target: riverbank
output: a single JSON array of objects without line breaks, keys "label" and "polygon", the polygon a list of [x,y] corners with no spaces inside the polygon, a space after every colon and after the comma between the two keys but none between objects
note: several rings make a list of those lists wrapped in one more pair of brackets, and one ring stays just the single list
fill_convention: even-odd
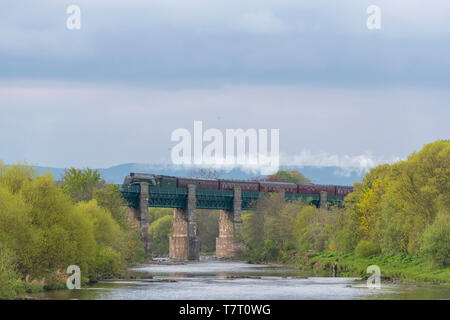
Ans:
[{"label": "riverbank", "polygon": [[287,264],[297,266],[301,271],[310,272],[318,276],[331,276],[333,272],[333,267],[336,262],[338,266],[337,275],[340,277],[360,277],[365,279],[371,275],[366,272],[368,266],[372,265],[376,265],[380,267],[382,281],[413,283],[450,284],[450,268],[439,268],[432,265],[430,261],[426,260],[423,256],[417,255],[400,254],[389,256],[375,256],[367,258],[362,258],[353,253],[344,254],[339,252],[321,252],[321,253],[298,257],[290,259]]}]

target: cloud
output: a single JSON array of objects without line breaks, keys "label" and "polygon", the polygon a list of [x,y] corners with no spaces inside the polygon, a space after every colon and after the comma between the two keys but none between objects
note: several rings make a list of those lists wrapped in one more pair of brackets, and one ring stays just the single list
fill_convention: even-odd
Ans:
[{"label": "cloud", "polygon": [[247,32],[259,34],[264,34],[268,35],[281,34],[286,32],[287,28],[280,19],[275,16],[270,10],[261,10],[259,11],[246,13],[241,16],[233,27]]},{"label": "cloud", "polygon": [[324,152],[314,154],[309,149],[303,149],[299,154],[293,155],[284,155],[281,159],[281,165],[298,166],[332,167],[339,167],[339,170],[335,174],[349,177],[352,172],[356,172],[360,174],[368,171],[372,168],[380,164],[389,163],[393,163],[402,159],[398,156],[394,155],[386,157],[386,156],[375,156],[369,152],[357,155],[339,154],[332,154]]},{"label": "cloud", "polygon": [[57,167],[77,166],[106,167],[122,163],[166,163],[170,161],[170,150],[176,144],[170,140],[171,133],[178,128],[185,128],[193,132],[193,120],[203,120],[204,129],[217,128],[223,132],[227,129],[280,129],[280,151],[283,155],[281,162],[299,165],[334,165],[367,168],[396,156],[404,157],[424,144],[435,140],[448,138],[450,134],[447,123],[450,116],[450,93],[443,91],[416,88],[380,90],[314,88],[306,86],[231,86],[203,89],[169,89],[120,86],[95,86],[91,84],[59,83],[0,84],[0,158],[9,163],[26,160],[35,164]]},{"label": "cloud", "polygon": [[449,137],[448,120],[450,116],[450,19],[450,3],[434,0],[424,2],[419,0],[377,1],[382,10],[382,30],[375,32],[366,29],[366,8],[372,1],[284,0],[232,0],[228,1],[178,0],[76,1],[82,11],[82,26],[80,31],[67,31],[66,26],[66,8],[72,2],[43,0],[24,6],[17,1],[5,1],[0,13],[0,157],[9,162],[24,160],[52,166],[88,166],[103,167],[125,162],[168,162],[171,131],[179,127],[191,128],[193,120],[203,120],[206,126],[218,128],[280,128],[280,150],[286,153],[289,161],[327,165],[335,164],[365,169],[396,156],[403,157],[426,143]]},{"label": "cloud", "polygon": [[450,4],[440,1],[381,1],[377,4],[382,8],[382,29],[374,33],[366,29],[366,9],[370,1],[333,2],[321,0],[206,1],[202,0],[170,1],[157,0],[153,1],[134,0],[128,1],[76,1],[82,12],[82,28],[77,31],[67,31],[66,24],[68,2],[45,1],[34,2],[25,7],[14,1],[6,1],[0,13],[0,79],[30,79],[44,81],[82,81],[99,83],[165,87],[169,88],[180,87],[222,86],[228,84],[311,84],[335,86],[379,86],[404,84],[449,87],[450,63],[450,42],[446,41],[450,32]]}]

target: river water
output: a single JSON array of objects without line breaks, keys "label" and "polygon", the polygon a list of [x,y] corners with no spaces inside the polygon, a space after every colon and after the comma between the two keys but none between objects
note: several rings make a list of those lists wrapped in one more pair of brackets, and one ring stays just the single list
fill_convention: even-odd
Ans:
[{"label": "river water", "polygon": [[150,264],[141,266],[132,270],[148,275],[152,275],[152,279],[136,280],[118,280],[102,281],[92,286],[76,290],[67,290],[44,292],[34,296],[39,298],[62,299],[85,299],[89,300],[102,299],[168,299],[223,299],[227,300],[280,299],[450,299],[450,286],[440,285],[382,284],[380,289],[369,289],[364,281],[354,278],[309,277],[299,272],[295,268],[252,264],[241,261],[226,261],[212,260],[204,257],[199,261],[176,265]]}]

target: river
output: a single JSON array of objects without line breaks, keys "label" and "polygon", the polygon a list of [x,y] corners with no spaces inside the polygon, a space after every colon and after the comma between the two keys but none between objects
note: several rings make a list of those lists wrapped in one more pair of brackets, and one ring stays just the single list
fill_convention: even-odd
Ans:
[{"label": "river", "polygon": [[450,299],[450,286],[444,285],[426,285],[382,283],[381,289],[368,289],[365,282],[356,278],[308,277],[291,267],[250,264],[242,261],[224,261],[214,260],[208,257],[202,257],[201,261],[175,265],[155,264],[143,265],[133,270],[152,277],[151,279],[129,280],[115,280],[101,281],[95,285],[75,290],[47,291],[33,296],[38,298],[61,299],[83,299],[87,300],[106,299],[202,299],[249,300],[258,299],[405,299]]}]

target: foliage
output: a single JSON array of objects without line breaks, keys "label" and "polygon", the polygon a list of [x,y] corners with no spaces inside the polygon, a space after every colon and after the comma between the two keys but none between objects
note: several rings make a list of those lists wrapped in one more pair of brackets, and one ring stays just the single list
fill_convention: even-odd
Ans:
[{"label": "foliage", "polygon": [[173,232],[173,224],[172,222],[173,218],[169,214],[158,219],[151,224],[149,228],[149,233],[153,238],[153,253],[158,254],[169,254],[169,238]]},{"label": "foliage", "polygon": [[199,238],[201,246],[201,253],[208,253],[215,252],[216,248],[216,239],[219,235],[219,210],[202,210],[196,214],[198,220],[197,225],[197,234]]},{"label": "foliage", "polygon": [[428,258],[429,257],[436,265],[443,267],[450,266],[450,214],[439,214],[435,221],[432,225],[428,226],[424,233],[423,238],[422,250]]},{"label": "foliage", "polygon": [[95,262],[95,272],[99,274],[106,275],[117,275],[121,274],[125,266],[124,261],[120,253],[111,247],[105,246],[100,245],[97,249],[96,257]]},{"label": "foliage", "polygon": [[264,242],[264,216],[261,212],[257,211],[245,211],[242,216],[243,223],[242,228],[243,237],[245,245],[244,254],[247,257],[253,260],[259,261],[263,261],[263,252],[262,245]]},{"label": "foliage", "polygon": [[368,265],[376,265],[380,267],[382,278],[404,281],[443,283],[450,283],[450,268],[443,268],[435,266],[425,257],[419,254],[413,254],[401,253],[393,255],[383,256],[374,256],[367,258],[362,258],[353,253],[343,253],[336,251],[324,251],[311,256],[302,261],[292,259],[291,263],[300,264],[305,272],[310,272],[314,275],[331,276],[334,263],[338,261],[338,276],[347,277],[357,277],[366,278],[370,276],[367,272]]},{"label": "foliage", "polygon": [[88,201],[92,199],[95,190],[103,188],[105,186],[105,182],[102,178],[98,170],[93,170],[88,168],[84,170],[72,168],[67,169],[63,177],[63,188],[64,192],[70,196],[72,200],[76,203],[80,201]]},{"label": "foliage", "polygon": [[355,253],[360,257],[365,258],[376,255],[380,254],[381,250],[378,244],[371,241],[365,240],[361,240],[358,244],[355,249]]},{"label": "foliage", "polygon": [[107,184],[105,188],[99,189],[94,189],[93,193],[92,198],[97,200],[98,205],[103,208],[109,211],[114,219],[118,222],[121,227],[126,228],[127,224],[126,210],[123,206],[123,199],[120,191],[118,186],[113,184]]},{"label": "foliage", "polygon": [[149,208],[149,220],[150,224],[155,221],[165,216],[173,216],[173,209],[169,208],[159,208],[155,207],[153,208]]},{"label": "foliage", "polygon": [[89,170],[81,171],[69,170],[64,183],[60,185],[55,182],[50,174],[36,176],[33,170],[25,165],[17,165],[9,167],[0,164],[0,240],[1,296],[15,297],[19,291],[21,282],[25,290],[32,291],[59,287],[58,277],[54,277],[70,265],[78,265],[81,269],[83,279],[87,279],[90,274],[100,275],[104,273],[117,274],[124,271],[127,263],[140,259],[142,250],[139,239],[140,234],[135,221],[127,217],[122,205],[122,199],[115,186],[105,186],[95,171]]},{"label": "foliage", "polygon": [[[328,210],[322,210],[301,202],[286,202],[281,195],[274,194],[258,199],[257,210],[243,214],[243,230],[246,256],[254,260],[274,259],[278,261],[293,259],[295,255],[305,257],[323,252],[341,252],[347,255],[355,251],[362,257],[380,255],[385,257],[404,254],[426,256],[438,266],[444,267],[448,266],[449,239],[448,222],[450,218],[450,140],[441,140],[424,146],[420,151],[412,153],[406,160],[391,164],[380,165],[370,170],[364,177],[361,182],[354,185],[354,191],[346,197],[344,208],[334,207]],[[273,181],[284,181],[295,182],[284,172],[279,172],[269,178]],[[279,255],[267,255],[268,249],[274,252],[274,245],[278,251]]]},{"label": "foliage", "polygon": [[99,207],[96,200],[92,200],[89,202],[79,202],[76,208],[79,212],[88,217],[90,222],[92,223],[95,240],[98,246],[110,247],[120,253],[125,253],[126,246],[125,245],[125,232],[120,229],[120,225],[113,219],[111,213],[105,209]]},{"label": "foliage", "polygon": [[[297,248],[299,253],[305,253],[309,251],[317,252],[325,250],[329,247],[328,245],[329,231],[326,224],[327,224],[330,217],[327,211],[321,210],[317,210],[311,207],[307,207],[301,211],[297,218],[297,231],[298,241]],[[306,224],[301,228],[302,222]],[[307,221],[300,221],[305,220]]]},{"label": "foliage", "polygon": [[0,183],[8,187],[9,190],[14,194],[18,192],[21,188],[24,182],[32,180],[37,177],[37,171],[32,167],[25,164],[20,163],[7,167],[0,161]]},{"label": "foliage", "polygon": [[0,299],[8,299],[13,298],[22,293],[23,293],[25,287],[20,275],[20,274],[17,270],[16,261],[17,263],[17,257],[14,252],[14,251],[1,244],[0,245]]},{"label": "foliage", "polygon": [[267,178],[268,181],[279,182],[287,182],[299,184],[310,184],[312,183],[310,179],[306,178],[303,174],[296,170],[279,170],[279,171],[271,175]]}]

